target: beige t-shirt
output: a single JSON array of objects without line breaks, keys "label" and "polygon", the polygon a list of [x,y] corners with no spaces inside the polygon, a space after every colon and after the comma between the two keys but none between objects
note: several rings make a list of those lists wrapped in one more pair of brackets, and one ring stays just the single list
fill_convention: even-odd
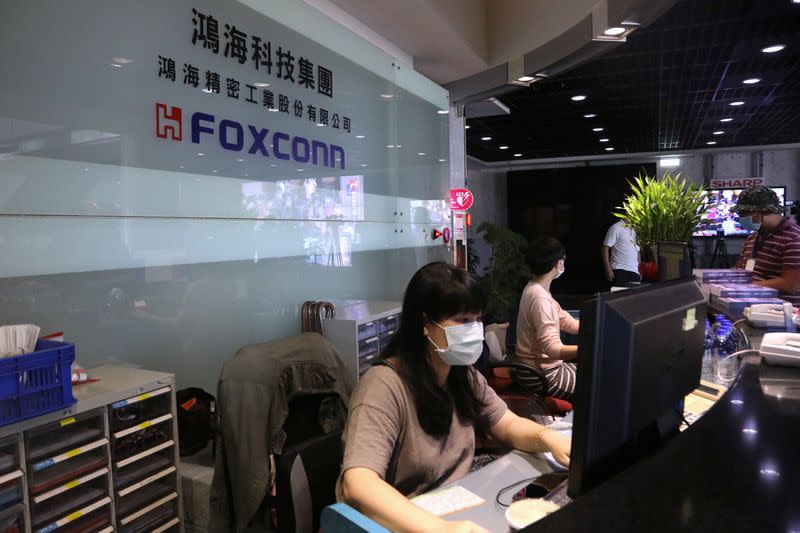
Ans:
[{"label": "beige t-shirt", "polygon": [[520,361],[533,364],[544,369],[553,368],[561,364],[560,353],[563,346],[560,337],[560,330],[573,334],[578,334],[579,323],[560,307],[558,303],[546,289],[536,282],[530,282],[524,289],[520,303],[517,325],[517,336],[516,353]]},{"label": "beige t-shirt", "polygon": [[[434,437],[427,434],[419,424],[414,400],[400,375],[392,368],[380,364],[368,370],[360,380],[350,399],[349,413],[343,437],[345,447],[341,474],[351,468],[362,467],[375,471],[388,483],[408,497],[413,497],[460,478],[468,473],[473,458],[475,446],[475,428],[468,422],[462,423],[454,409],[450,433],[442,437]],[[477,396],[484,404],[479,421],[487,429],[497,423],[507,410],[507,406],[487,384],[484,377],[473,369],[473,386]],[[336,488],[337,501],[342,501],[341,475]]]}]

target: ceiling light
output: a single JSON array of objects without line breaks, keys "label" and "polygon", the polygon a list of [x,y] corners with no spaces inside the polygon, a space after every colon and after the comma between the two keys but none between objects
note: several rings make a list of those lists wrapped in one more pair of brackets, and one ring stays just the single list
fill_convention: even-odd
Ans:
[{"label": "ceiling light", "polygon": [[273,167],[277,167],[277,165],[276,164],[272,164],[269,166]]},{"label": "ceiling light", "polygon": [[197,153],[198,156],[203,156],[206,154],[202,153]]},{"label": "ceiling light", "polygon": [[609,142],[610,139],[608,138],[603,138],[599,139],[599,142],[603,143],[605,142]]},{"label": "ceiling light", "polygon": [[734,119],[730,117],[728,117],[720,119],[720,122],[730,122]]},{"label": "ceiling light", "polygon": [[608,36],[618,36],[624,33],[625,33],[626,29],[622,27],[612,27],[605,30],[604,34]]},{"label": "ceiling light", "polygon": [[216,173],[219,171],[215,170],[212,170],[212,173]]},{"label": "ceiling light", "polygon": [[612,147],[608,147],[604,149],[607,151],[612,151],[615,149]]},{"label": "ceiling light", "polygon": [[764,53],[775,53],[781,51],[785,48],[785,45],[781,44],[776,44],[763,48],[761,51]]},{"label": "ceiling light", "polygon": [[361,164],[361,167],[367,167],[367,164]]},{"label": "ceiling light", "polygon": [[469,125],[465,125],[465,129],[469,129],[471,127]]},{"label": "ceiling light", "polygon": [[363,135],[356,135],[357,140],[358,139],[362,139],[366,137]]},{"label": "ceiling light", "polygon": [[662,167],[678,167],[680,164],[680,159],[678,158],[663,158],[659,160],[659,165]]},{"label": "ceiling light", "polygon": [[508,146],[504,145],[503,146],[499,146],[499,149],[502,150],[507,150],[508,148]]},{"label": "ceiling light", "polygon": [[441,158],[437,161],[442,162],[446,162],[446,160],[447,159]]},{"label": "ceiling light", "polygon": [[387,148],[395,148],[395,145],[389,144],[391,145],[387,145]]},{"label": "ceiling light", "polygon": [[322,123],[316,123],[316,126],[319,127],[323,127],[326,126]]},{"label": "ceiling light", "polygon": [[716,141],[709,141],[708,140],[707,145],[713,145],[717,144]]},{"label": "ceiling light", "polygon": [[484,141],[489,141],[493,138],[488,136],[486,137],[482,137],[481,140]]},{"label": "ceiling light", "polygon": [[116,68],[122,68],[122,65],[121,64],[113,63],[110,65]]},{"label": "ceiling light", "polygon": [[297,169],[297,172],[303,172],[304,169]]},{"label": "ceiling light", "polygon": [[516,153],[512,155],[515,157],[520,157],[523,155],[520,153]]},{"label": "ceiling light", "polygon": [[424,152],[418,152],[418,156],[424,156],[427,154]]},{"label": "ceiling light", "polygon": [[586,114],[585,113],[584,118],[595,118],[597,115],[593,113],[589,113],[591,114]]},{"label": "ceiling light", "polygon": [[604,128],[600,127],[596,127],[595,129],[594,127],[592,131],[597,132],[605,131],[604,130]]},{"label": "ceiling light", "polygon": [[748,79],[743,80],[744,85],[745,84],[747,84],[749,85],[758,83],[762,80],[759,78],[750,78]]},{"label": "ceiling light", "polygon": [[254,86],[261,88],[270,86],[270,84],[265,82],[257,82],[253,84],[255,85]]},{"label": "ceiling light", "polygon": [[441,110],[437,110],[437,113],[440,114],[448,114],[449,112],[449,110],[439,109]]},{"label": "ceiling light", "polygon": [[713,134],[716,135],[721,135],[725,133],[724,131],[714,131]]},{"label": "ceiling light", "polygon": [[268,111],[271,112],[276,112],[280,111],[278,109],[273,107],[274,108],[269,108]]},{"label": "ceiling light", "polygon": [[743,101],[736,101],[732,102],[728,105],[735,106],[739,106],[744,105],[745,102]]},{"label": "ceiling light", "polygon": [[534,81],[535,78],[532,76],[527,76],[527,75],[518,78],[518,81],[525,83]]},{"label": "ceiling light", "polygon": [[128,58],[120,57],[116,57],[112,59],[114,63],[123,64],[128,64],[133,62],[133,60]]},{"label": "ceiling light", "polygon": [[380,97],[386,99],[391,99],[395,97],[395,95],[393,94],[381,94]]},{"label": "ceiling light", "polygon": [[576,95],[571,97],[571,100],[576,102],[585,100],[587,96],[583,95]]},{"label": "ceiling light", "polygon": [[207,88],[205,89],[203,89],[202,92],[207,93],[211,93],[212,91],[211,89]]}]

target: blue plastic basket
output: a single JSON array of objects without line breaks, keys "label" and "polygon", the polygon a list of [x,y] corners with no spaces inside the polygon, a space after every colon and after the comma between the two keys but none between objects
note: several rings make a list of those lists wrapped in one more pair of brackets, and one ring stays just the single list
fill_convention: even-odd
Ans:
[{"label": "blue plastic basket", "polygon": [[71,377],[71,366],[75,359],[75,344],[40,339],[36,344],[35,351],[29,354],[0,359],[0,427],[67,407],[76,402],[72,394]]}]

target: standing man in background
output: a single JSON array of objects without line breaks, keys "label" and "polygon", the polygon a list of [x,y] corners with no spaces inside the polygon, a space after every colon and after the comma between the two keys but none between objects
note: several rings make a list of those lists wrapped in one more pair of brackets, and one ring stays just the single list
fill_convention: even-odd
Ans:
[{"label": "standing man in background", "polygon": [[632,282],[641,282],[639,271],[639,248],[636,242],[636,235],[633,229],[627,226],[623,220],[619,220],[609,228],[601,248],[605,277],[613,286],[623,287]]}]

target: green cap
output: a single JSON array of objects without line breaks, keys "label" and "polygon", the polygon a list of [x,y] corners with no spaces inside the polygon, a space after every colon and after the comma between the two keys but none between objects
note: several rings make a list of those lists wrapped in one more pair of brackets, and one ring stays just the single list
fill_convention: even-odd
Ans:
[{"label": "green cap", "polygon": [[770,188],[763,186],[754,186],[743,191],[739,196],[736,205],[730,210],[734,212],[754,212],[756,213],[765,212],[777,214],[783,214],[784,210],[776,193]]}]

